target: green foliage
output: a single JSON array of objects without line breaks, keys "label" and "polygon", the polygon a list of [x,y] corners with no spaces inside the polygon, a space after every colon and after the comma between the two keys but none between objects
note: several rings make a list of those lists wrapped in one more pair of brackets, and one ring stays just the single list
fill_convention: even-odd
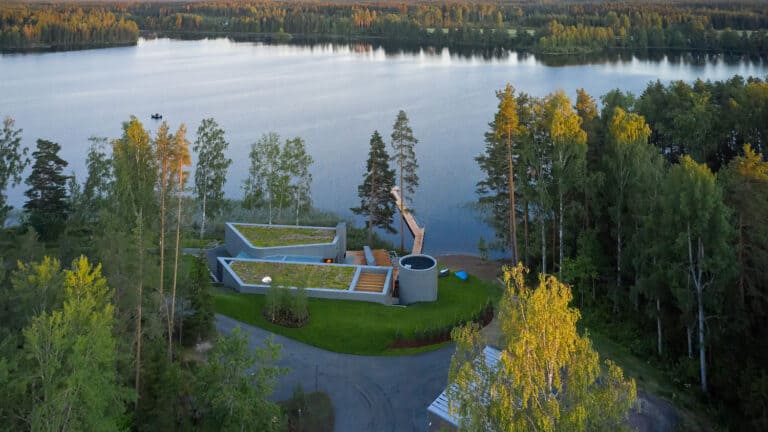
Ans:
[{"label": "green foliage", "polygon": [[308,321],[310,316],[306,291],[302,288],[293,290],[276,286],[271,286],[267,291],[265,297],[263,313],[266,319],[272,323],[287,327],[303,327]]},{"label": "green foliage", "polygon": [[598,356],[588,337],[579,335],[576,328],[579,312],[568,305],[572,298],[569,287],[559,282],[555,277],[540,275],[537,288],[528,287],[524,279],[527,269],[519,265],[514,268],[505,268],[506,291],[502,299],[498,318],[505,340],[498,363],[495,367],[488,365],[482,352],[483,345],[478,326],[473,325],[457,328],[453,334],[457,349],[451,363],[448,392],[449,408],[458,415],[461,429],[520,431],[533,429],[549,431],[594,430],[612,431],[626,428],[624,421],[636,398],[635,380],[625,380],[621,369],[611,362],[605,362],[606,372],[602,372]]},{"label": "green foliage", "polygon": [[14,129],[15,123],[11,117],[5,117],[3,120],[3,127],[0,136],[0,225],[4,225],[6,218],[12,207],[7,204],[7,200],[6,191],[9,186],[15,186],[21,182],[21,175],[25,168],[29,163],[27,157],[28,149],[21,146],[21,129]]},{"label": "green foliage", "polygon": [[31,411],[22,415],[33,430],[114,430],[121,427],[124,413],[124,403],[131,399],[131,393],[119,383],[115,363],[117,354],[115,341],[112,331],[114,323],[114,307],[111,303],[111,294],[106,281],[101,275],[100,266],[93,267],[84,256],[73,262],[72,269],[64,272],[65,297],[62,309],[44,312],[37,316],[24,331],[24,360],[23,367],[29,374],[20,375],[27,388]]},{"label": "green foliage", "polygon": [[61,308],[64,301],[64,277],[59,260],[46,256],[39,262],[33,262],[26,264],[21,261],[17,261],[17,269],[10,276],[11,289],[5,292],[1,299],[8,313],[1,322],[4,327],[17,331],[26,326],[35,317],[45,312],[50,312]]},{"label": "green foliage", "polygon": [[366,226],[368,233],[368,244],[373,243],[374,228],[380,228],[392,233],[396,232],[392,226],[396,205],[395,199],[391,192],[392,188],[395,184],[395,171],[389,167],[389,155],[378,131],[374,131],[370,140],[370,148],[366,166],[366,172],[363,176],[364,180],[362,184],[358,186],[358,195],[361,199],[360,206],[351,209],[354,214],[366,216]]},{"label": "green foliage", "polygon": [[55,240],[64,228],[64,224],[70,211],[66,186],[67,178],[63,173],[63,169],[69,164],[57,155],[62,148],[59,144],[45,140],[37,140],[37,149],[33,154],[34,161],[31,174],[26,180],[26,184],[31,187],[24,193],[28,200],[23,204],[29,218],[28,222],[40,235],[43,240]]},{"label": "green foliage", "polygon": [[280,408],[274,403],[266,400],[274,387],[277,377],[286,371],[272,365],[279,358],[280,346],[267,339],[264,346],[250,350],[247,337],[238,327],[230,336],[220,336],[214,348],[208,353],[208,362],[197,370],[198,387],[197,392],[204,430],[231,431],[251,430],[268,431],[280,431],[284,426]]},{"label": "green foliage", "polygon": [[185,317],[184,322],[185,335],[188,340],[198,342],[205,339],[213,333],[214,329],[214,303],[212,293],[212,286],[210,273],[204,258],[202,257],[195,257],[190,268],[189,283],[189,291],[188,295],[192,311],[190,316]]},{"label": "green foliage", "polygon": [[[401,109],[397,115],[391,136],[391,143],[393,152],[389,159],[394,162],[396,169],[397,177],[397,182],[402,198],[403,204],[406,205],[411,202],[416,188],[419,184],[419,179],[417,174],[418,164],[415,152],[415,145],[419,142],[414,136],[406,112]],[[404,232],[403,223],[401,219],[401,239],[400,250],[404,250]]]},{"label": "green foliage", "polygon": [[225,156],[229,144],[225,138],[225,132],[212,117],[202,120],[197,130],[197,136],[192,150],[197,153],[197,161],[195,171],[195,183],[194,190],[200,205],[201,215],[200,238],[205,234],[206,217],[208,213],[215,215],[220,211],[224,197],[223,188],[226,182],[227,170],[233,161]]}]

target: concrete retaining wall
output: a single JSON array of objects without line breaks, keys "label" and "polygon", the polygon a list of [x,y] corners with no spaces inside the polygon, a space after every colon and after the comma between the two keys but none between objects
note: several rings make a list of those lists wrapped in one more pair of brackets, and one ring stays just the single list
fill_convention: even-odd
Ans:
[{"label": "concrete retaining wall", "polygon": [[[353,289],[361,272],[378,273],[387,273],[386,286],[391,285],[392,269],[387,267],[360,266],[339,264],[305,263],[296,263],[302,265],[328,265],[350,267],[355,267],[356,271],[348,289],[336,289],[321,287],[304,288],[308,297],[347,300],[364,301],[385,304],[391,304],[391,298],[386,288],[382,293],[360,292]],[[230,262],[239,261],[273,262],[268,260],[235,258],[218,258],[219,264],[222,270],[222,284],[242,293],[259,294],[265,294],[270,287],[269,285],[255,284],[245,284],[230,267]],[[296,290],[294,286],[284,288]]]},{"label": "concrete retaining wall", "polygon": [[262,258],[275,255],[292,255],[315,256],[322,259],[329,258],[333,259],[337,262],[344,262],[346,251],[346,226],[342,221],[335,228],[323,227],[307,227],[301,226],[297,228],[321,229],[335,232],[335,239],[329,243],[266,247],[255,247],[237,230],[237,226],[257,226],[281,228],[296,228],[296,226],[288,225],[269,225],[261,224],[225,223],[225,246],[230,256],[234,257],[246,255],[251,258]]}]

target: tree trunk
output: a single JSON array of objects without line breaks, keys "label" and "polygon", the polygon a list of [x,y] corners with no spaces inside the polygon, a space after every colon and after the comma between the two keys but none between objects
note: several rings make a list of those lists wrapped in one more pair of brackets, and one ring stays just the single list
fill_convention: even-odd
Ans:
[{"label": "tree trunk", "polygon": [[370,195],[368,199],[368,207],[366,210],[368,213],[368,246],[372,245],[373,226],[374,220],[374,212],[377,206],[376,205],[377,186],[376,181],[376,170],[372,168],[371,172],[371,176]]},{"label": "tree trunk", "polygon": [[691,359],[693,358],[692,335],[692,330],[690,325],[686,326],[687,343],[688,353],[688,358]]},{"label": "tree trunk", "polygon": [[400,227],[400,241],[401,239],[400,248],[401,252],[404,251],[404,214],[406,205],[405,196],[405,192],[403,182],[403,165],[404,159],[403,150],[401,144],[399,154],[399,183],[401,199],[401,205],[400,212],[401,210]]},{"label": "tree trunk", "polygon": [[656,311],[657,315],[656,319],[657,323],[657,351],[659,356],[663,355],[662,334],[662,326],[661,315],[660,300],[657,296],[656,303]]},{"label": "tree trunk", "polygon": [[138,243],[139,248],[138,253],[139,257],[138,268],[137,310],[136,351],[135,380],[135,388],[136,396],[135,407],[138,408],[140,396],[140,382],[141,360],[142,325],[142,310],[143,288],[143,256],[144,252],[143,243],[143,209],[140,209],[138,214],[139,218],[138,225]]},{"label": "tree trunk", "polygon": [[740,305],[743,310],[745,307],[745,289],[743,253],[744,248],[743,235],[744,228],[743,219],[743,214],[739,214],[739,219],[738,246],[738,259],[740,266],[739,278],[738,285],[739,289]]},{"label": "tree trunk", "polygon": [[173,340],[172,336],[175,313],[175,304],[177,283],[178,267],[180,244],[180,233],[182,214],[182,201],[183,181],[184,175],[182,162],[180,162],[178,175],[179,179],[177,219],[174,268],[171,300],[170,317],[168,321],[169,359],[171,363],[173,360]]},{"label": "tree trunk", "polygon": [[530,259],[529,238],[529,228],[528,224],[529,214],[529,206],[528,201],[526,198],[524,201],[524,234],[525,262],[525,266],[528,267],[530,266]]},{"label": "tree trunk", "polygon": [[557,222],[558,216],[553,209],[552,228],[552,235],[551,239],[552,243],[552,261],[553,265],[552,269],[554,273],[555,267],[556,262],[557,264],[557,254],[556,245],[557,245],[556,241],[557,235],[556,236]]},{"label": "tree trunk", "polygon": [[546,259],[546,236],[545,231],[546,233],[545,220],[542,211],[540,216],[541,222],[540,230],[541,234],[541,247],[542,265],[541,274],[547,274]]},{"label": "tree trunk", "polygon": [[622,239],[621,222],[621,218],[620,213],[617,218],[617,240],[616,244],[617,250],[617,263],[616,286],[616,291],[614,294],[613,313],[618,313],[618,300],[622,284],[621,281],[621,271]]},{"label": "tree trunk", "polygon": [[201,224],[200,233],[200,239],[203,239],[205,230],[206,220],[206,215],[207,195],[207,191],[203,191],[202,210]]},{"label": "tree trunk", "polygon": [[507,146],[508,168],[508,176],[509,202],[510,206],[509,211],[510,251],[513,265],[517,265],[519,258],[517,246],[516,220],[515,197],[514,171],[511,133],[507,132]]},{"label": "tree trunk", "polygon": [[562,281],[562,269],[564,257],[563,244],[564,243],[563,236],[564,214],[563,194],[562,185],[560,185],[559,188],[559,257],[558,278]]}]

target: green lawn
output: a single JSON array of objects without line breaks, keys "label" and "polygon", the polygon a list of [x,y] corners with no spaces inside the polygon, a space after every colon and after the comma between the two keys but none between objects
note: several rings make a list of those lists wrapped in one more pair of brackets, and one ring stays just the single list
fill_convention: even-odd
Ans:
[{"label": "green lawn", "polygon": [[[216,311],[237,320],[248,323],[317,347],[337,352],[365,355],[394,355],[424,351],[430,348],[389,350],[398,333],[405,336],[413,335],[413,331],[441,327],[472,316],[484,306],[489,298],[496,302],[500,293],[496,283],[479,281],[474,275],[466,282],[451,276],[439,279],[438,301],[411,305],[407,307],[387,306],[373,303],[339,300],[309,299],[310,323],[301,328],[286,328],[267,322],[262,315],[265,296],[219,292],[215,294]],[[433,349],[444,345],[438,344]]]},{"label": "green lawn", "polygon": [[310,244],[328,243],[332,242],[336,235],[334,230],[296,227],[256,226],[234,224],[233,226],[255,247],[268,247]]},{"label": "green lawn", "polygon": [[236,273],[245,284],[262,284],[262,279],[266,276],[272,277],[272,286],[316,288],[348,289],[352,281],[356,269],[352,267],[322,264],[323,265],[314,265],[271,262],[243,261],[234,261],[231,265],[232,270]]}]

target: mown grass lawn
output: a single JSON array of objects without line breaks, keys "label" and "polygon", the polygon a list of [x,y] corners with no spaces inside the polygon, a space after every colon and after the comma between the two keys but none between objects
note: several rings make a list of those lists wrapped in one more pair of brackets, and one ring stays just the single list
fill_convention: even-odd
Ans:
[{"label": "mown grass lawn", "polygon": [[348,289],[352,281],[356,269],[352,267],[331,265],[316,265],[253,261],[234,261],[231,265],[232,269],[245,284],[262,284],[262,279],[268,275],[272,280],[271,285],[276,286],[314,288]]},{"label": "mown grass lawn", "polygon": [[216,311],[233,318],[329,351],[365,355],[395,355],[429,350],[445,345],[439,344],[421,349],[395,350],[389,349],[395,340],[398,333],[405,336],[412,335],[415,331],[445,326],[463,319],[469,319],[483,307],[489,299],[495,302],[501,293],[496,284],[479,280],[472,275],[466,283],[452,276],[439,279],[438,302],[420,303],[406,307],[388,306],[373,303],[309,298],[310,322],[304,327],[295,329],[282,327],[266,321],[262,314],[265,297],[261,295],[241,294],[221,292],[215,294]]},{"label": "mown grass lawn", "polygon": [[334,230],[296,227],[256,226],[234,224],[234,227],[255,247],[270,247],[309,244],[329,243],[332,242],[336,234]]}]

